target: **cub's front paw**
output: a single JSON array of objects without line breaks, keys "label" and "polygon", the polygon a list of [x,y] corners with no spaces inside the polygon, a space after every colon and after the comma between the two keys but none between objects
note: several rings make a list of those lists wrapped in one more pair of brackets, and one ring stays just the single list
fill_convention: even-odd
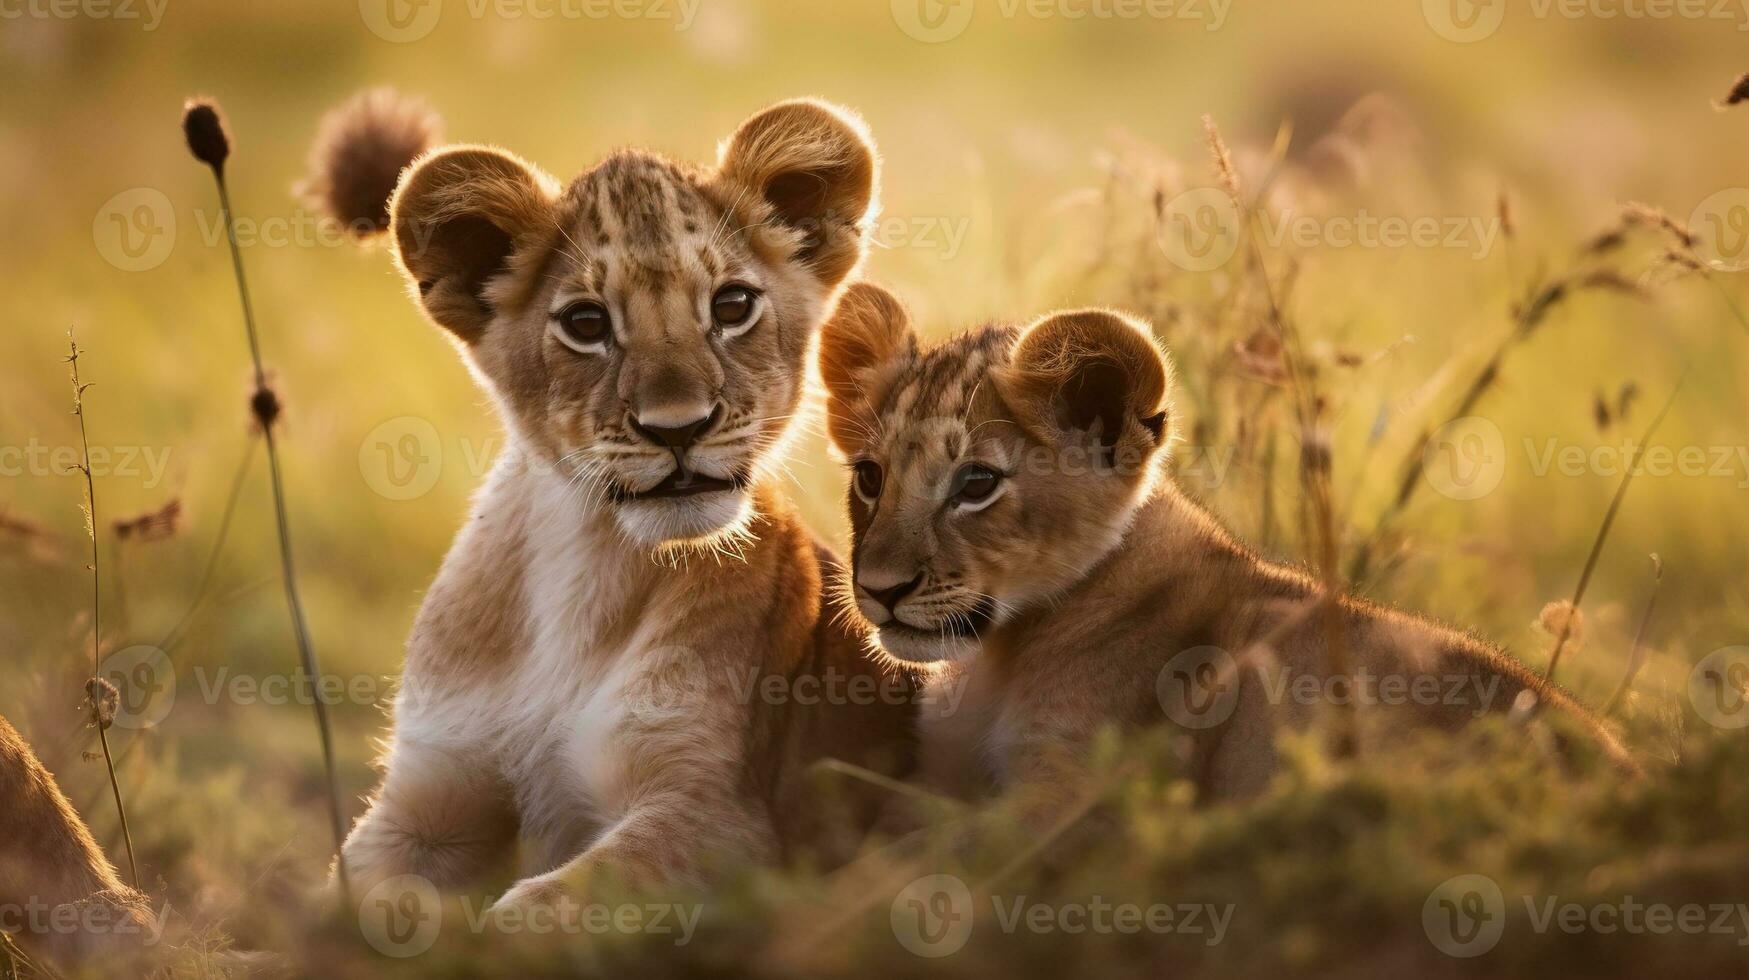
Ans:
[{"label": "cub's front paw", "polygon": [[525,878],[516,884],[488,908],[489,922],[502,932],[544,932],[574,928],[580,921],[583,902],[576,889],[558,872]]}]

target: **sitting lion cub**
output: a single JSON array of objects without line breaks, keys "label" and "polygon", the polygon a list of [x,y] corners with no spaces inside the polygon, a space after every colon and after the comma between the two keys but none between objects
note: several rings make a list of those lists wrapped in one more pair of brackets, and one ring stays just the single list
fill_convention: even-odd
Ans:
[{"label": "sitting lion cub", "polygon": [[[860,121],[818,101],[783,102],[751,117],[723,144],[715,167],[697,168],[637,150],[617,151],[563,185],[513,153],[480,145],[437,148],[399,170],[420,147],[419,112],[383,93],[371,93],[331,118],[317,152],[320,194],[347,223],[383,226],[416,302],[450,336],[501,416],[508,439],[413,624],[382,785],[342,849],[356,895],[399,875],[419,875],[441,889],[473,885],[521,844],[525,878],[498,903],[503,910],[578,900],[598,872],[639,885],[701,883],[720,862],[754,862],[832,850],[850,841],[809,788],[809,766],[827,756],[901,775],[911,755],[911,698],[864,656],[857,637],[825,615],[823,584],[835,566],[779,491],[773,472],[802,402],[811,343],[849,273],[862,259],[876,188],[876,155]],[[871,818],[876,801],[860,800],[852,825]]]},{"label": "sitting lion cub", "polygon": [[822,334],[821,365],[829,393],[829,435],[852,463],[853,599],[889,655],[911,663],[936,663],[935,682],[965,684],[961,698],[924,699],[958,708],[924,715],[925,776],[943,789],[967,793],[1015,786],[1048,803],[1072,784],[1079,751],[1100,728],[1172,720],[1191,733],[1190,768],[1205,796],[1234,799],[1263,790],[1276,766],[1271,734],[1276,725],[1303,726],[1334,689],[1383,705],[1404,723],[1451,730],[1485,710],[1506,710],[1527,689],[1588,731],[1618,763],[1630,766],[1620,748],[1586,711],[1498,649],[1427,620],[1347,596],[1337,604],[1350,668],[1345,687],[1331,684],[1321,590],[1305,573],[1257,557],[1161,474],[1171,438],[1170,368],[1143,324],[1099,309],[1050,315],[1023,329],[993,325],[925,349],[896,299],[877,287],[860,283],[849,290]]}]

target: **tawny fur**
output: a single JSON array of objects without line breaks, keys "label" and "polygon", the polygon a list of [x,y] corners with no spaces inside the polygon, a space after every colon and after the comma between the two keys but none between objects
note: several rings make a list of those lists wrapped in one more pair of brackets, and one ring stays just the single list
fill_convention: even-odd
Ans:
[{"label": "tawny fur", "polygon": [[[935,663],[933,685],[964,685],[961,696],[933,699],[953,709],[924,715],[924,767],[937,786],[969,794],[1021,787],[1035,800],[1060,801],[1073,790],[1082,752],[1101,729],[1178,723],[1187,730],[1191,771],[1210,798],[1246,797],[1263,790],[1276,770],[1274,732],[1308,725],[1327,700],[1283,694],[1282,682],[1331,679],[1321,587],[1306,573],[1259,557],[1161,474],[1170,441],[1170,367],[1144,325],[1120,314],[1093,310],[1047,316],[1026,329],[989,326],[923,350],[899,304],[876,286],[854,285],[821,335],[833,438],[851,460],[883,471],[883,488],[872,502],[854,488],[849,496],[854,538],[852,600],[878,629],[881,647],[899,660]],[[1453,731],[1481,713],[1508,710],[1524,690],[1583,732],[1626,770],[1634,764],[1594,716],[1497,647],[1417,616],[1345,595],[1337,605],[1350,671],[1412,683],[1440,682],[1438,697],[1386,696],[1360,712],[1397,730],[1405,724]],[[1217,683],[1234,692],[1230,715],[1207,727],[1173,716],[1173,670],[1205,647],[1225,651]],[[993,502],[971,511],[951,497],[955,472],[974,463],[1005,474]],[[872,595],[896,582],[912,583],[890,610]]]},{"label": "tawny fur", "polygon": [[[511,153],[482,145],[439,148],[423,155],[400,179],[389,209],[395,257],[426,316],[451,333],[506,424],[507,443],[421,607],[409,644],[383,783],[343,848],[356,893],[391,875],[417,873],[448,889],[477,885],[520,847],[523,879],[500,902],[513,908],[586,893],[598,873],[642,884],[705,883],[723,863],[848,856],[879,797],[853,790],[840,808],[809,778],[811,764],[830,756],[896,776],[910,766],[913,714],[909,681],[864,656],[858,636],[829,615],[824,584],[836,567],[775,487],[784,445],[795,427],[817,329],[865,248],[865,220],[874,207],[876,158],[859,121],[823,103],[794,101],[755,114],[723,145],[716,168],[695,168],[636,150],[619,151],[564,185]],[[756,289],[762,311],[752,327],[732,335],[712,324],[709,299],[728,283]],[[612,312],[612,339],[580,349],[564,340],[562,312],[592,302]],[[654,445],[638,427],[706,417],[713,419],[685,455]],[[732,482],[735,488],[675,499],[641,496],[680,472]],[[820,681],[842,692],[818,698],[806,692]]]},{"label": "tawny fur", "polygon": [[55,781],[16,730],[0,716],[0,909],[6,910],[6,926],[21,928],[14,936],[27,951],[70,967],[96,956],[137,954],[155,931],[146,897],[123,882]]}]

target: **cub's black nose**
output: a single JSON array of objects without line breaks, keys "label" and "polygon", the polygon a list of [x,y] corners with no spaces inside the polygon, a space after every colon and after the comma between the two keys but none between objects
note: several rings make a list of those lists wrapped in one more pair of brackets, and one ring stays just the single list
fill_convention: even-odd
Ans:
[{"label": "cub's black nose", "polygon": [[722,410],[720,403],[706,416],[676,425],[645,423],[634,417],[629,419],[630,427],[649,442],[680,455],[714,427],[720,418]]},{"label": "cub's black nose", "polygon": [[917,589],[924,577],[920,574],[911,580],[891,587],[880,589],[871,589],[866,586],[862,586],[864,592],[891,613],[896,614],[896,605]]}]

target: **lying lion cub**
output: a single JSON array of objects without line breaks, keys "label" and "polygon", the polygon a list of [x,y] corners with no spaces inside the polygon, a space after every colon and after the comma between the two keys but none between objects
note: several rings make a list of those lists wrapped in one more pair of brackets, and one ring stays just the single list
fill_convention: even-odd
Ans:
[{"label": "lying lion cub", "polygon": [[[924,718],[924,768],[935,784],[964,793],[1011,786],[1061,794],[1081,748],[1101,727],[1173,720],[1191,733],[1190,767],[1206,796],[1238,798],[1263,790],[1276,766],[1271,734],[1276,724],[1303,726],[1331,689],[1320,589],[1305,573],[1259,558],[1160,473],[1171,441],[1170,369],[1144,325],[1116,313],[1092,310],[1050,315],[1023,329],[993,325],[923,349],[896,299],[875,286],[853,286],[822,333],[821,365],[829,393],[829,434],[852,463],[853,599],[889,655],[913,663],[942,662],[934,682],[965,684],[957,709]],[[1338,604],[1357,699],[1374,698],[1401,723],[1452,730],[1485,710],[1506,710],[1525,689],[1579,723],[1623,766],[1627,756],[1591,715],[1499,649],[1419,617],[1346,596]]]},{"label": "lying lion cub", "polygon": [[154,921],[145,895],[125,885],[53,778],[9,721],[0,716],[0,910],[7,914],[0,927],[14,934],[30,953],[43,955],[64,967],[73,967],[95,958],[130,957],[158,938],[161,924]]}]

